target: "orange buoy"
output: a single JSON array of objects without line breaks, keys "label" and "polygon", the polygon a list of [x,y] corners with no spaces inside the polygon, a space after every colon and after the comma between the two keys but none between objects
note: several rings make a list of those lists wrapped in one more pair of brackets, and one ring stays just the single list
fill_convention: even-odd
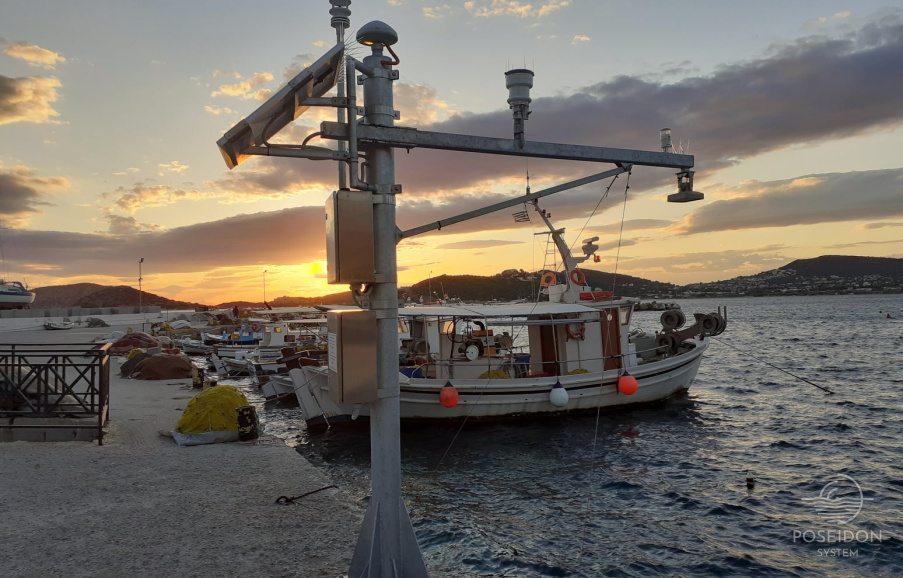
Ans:
[{"label": "orange buoy", "polygon": [[439,400],[442,405],[447,408],[455,407],[458,403],[459,399],[459,395],[456,389],[448,382],[440,391],[439,396]]},{"label": "orange buoy", "polygon": [[636,379],[625,371],[624,374],[619,377],[618,384],[619,392],[625,395],[632,395],[636,393],[638,389],[638,383]]},{"label": "orange buoy", "polygon": [[548,271],[543,274],[541,281],[541,287],[548,287],[555,284],[556,280],[556,273]]}]

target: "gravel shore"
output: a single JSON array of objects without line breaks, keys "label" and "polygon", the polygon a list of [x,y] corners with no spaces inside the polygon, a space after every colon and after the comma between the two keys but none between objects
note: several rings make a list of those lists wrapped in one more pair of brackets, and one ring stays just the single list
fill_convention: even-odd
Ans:
[{"label": "gravel shore", "polygon": [[[325,489],[288,506],[275,504],[278,496],[297,496],[331,484],[320,471],[276,438],[266,437],[250,442],[181,447],[158,431],[172,431],[193,392],[190,380],[143,381],[119,378],[120,359],[114,358],[111,373],[111,420],[102,447],[93,442],[15,442],[0,445],[0,577],[18,577],[271,577],[326,577],[346,575],[365,510],[338,489]],[[95,329],[77,328],[59,333],[31,327],[0,330],[0,343],[85,343],[121,327]]]}]

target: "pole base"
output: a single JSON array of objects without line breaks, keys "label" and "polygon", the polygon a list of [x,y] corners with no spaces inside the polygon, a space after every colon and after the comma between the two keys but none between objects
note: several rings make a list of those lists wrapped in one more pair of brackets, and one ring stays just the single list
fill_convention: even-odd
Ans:
[{"label": "pole base", "polygon": [[[383,514],[380,503],[372,499],[362,525],[349,572],[349,578],[428,578],[428,573],[423,560],[410,519],[402,499],[399,497],[396,516]],[[388,522],[393,519],[397,521],[398,527],[393,529]]]}]

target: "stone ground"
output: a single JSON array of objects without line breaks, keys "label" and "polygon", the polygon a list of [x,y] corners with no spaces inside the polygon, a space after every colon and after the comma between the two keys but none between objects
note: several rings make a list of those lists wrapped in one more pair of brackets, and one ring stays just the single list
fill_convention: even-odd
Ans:
[{"label": "stone ground", "polygon": [[[180,447],[158,431],[172,431],[193,393],[190,380],[140,381],[118,377],[120,359],[114,358],[111,373],[111,420],[102,447],[95,442],[17,442],[0,444],[0,577],[28,577],[331,577],[347,573],[365,509],[338,489],[326,489],[290,505],[276,505],[278,496],[296,496],[331,484],[325,475],[278,439],[265,437],[249,442]],[[85,343],[121,327],[45,331],[33,321],[20,327],[0,326],[0,343]]]}]

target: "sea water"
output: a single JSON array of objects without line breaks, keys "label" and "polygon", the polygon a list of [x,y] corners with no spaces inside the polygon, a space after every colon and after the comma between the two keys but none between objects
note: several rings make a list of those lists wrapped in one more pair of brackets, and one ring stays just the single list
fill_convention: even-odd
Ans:
[{"label": "sea water", "polygon": [[[577,417],[564,416],[492,425],[465,423],[403,431],[402,440],[403,492],[424,558],[432,575],[461,577],[504,576],[899,576],[903,574],[903,324],[903,295],[741,298],[679,301],[685,313],[714,311],[719,304],[728,306],[728,329],[713,341],[689,393],[648,408]],[[369,492],[369,437],[366,429],[308,435],[293,409],[263,410],[261,420],[269,432],[279,434],[363,504]],[[655,331],[660,313],[635,313],[634,326]]]}]

